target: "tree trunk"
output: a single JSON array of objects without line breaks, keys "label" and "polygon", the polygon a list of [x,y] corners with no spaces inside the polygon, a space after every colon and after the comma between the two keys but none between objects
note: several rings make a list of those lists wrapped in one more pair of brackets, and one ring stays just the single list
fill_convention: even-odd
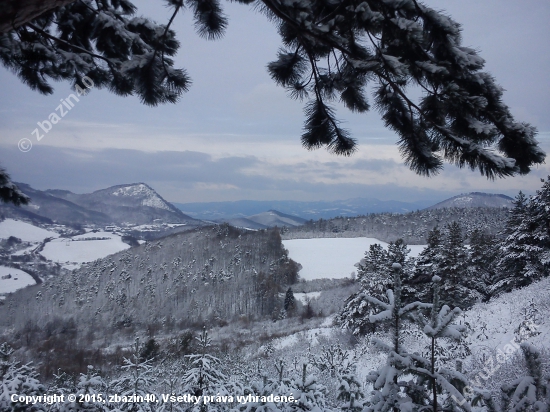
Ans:
[{"label": "tree trunk", "polygon": [[437,412],[438,407],[437,400],[437,381],[435,377],[435,337],[431,337],[431,369],[432,379],[431,377],[432,385],[432,412]]},{"label": "tree trunk", "polygon": [[74,2],[76,0],[0,0],[0,33],[5,33],[21,26],[29,22],[44,13],[61,6]]}]

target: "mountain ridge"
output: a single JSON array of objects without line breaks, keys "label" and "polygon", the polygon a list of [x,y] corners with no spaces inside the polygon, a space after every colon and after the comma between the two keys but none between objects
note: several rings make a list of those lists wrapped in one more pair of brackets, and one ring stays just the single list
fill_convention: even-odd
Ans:
[{"label": "mountain ridge", "polygon": [[10,205],[0,205],[0,210],[5,217],[23,217],[49,220],[66,224],[95,224],[99,225],[116,224],[149,224],[159,220],[163,223],[198,223],[198,221],[186,215],[173,205],[168,202],[153,189],[144,183],[121,184],[98,190],[91,193],[77,194],[67,190],[53,189],[42,191],[32,188],[29,184],[17,183],[21,190],[31,198],[30,204],[21,208],[16,208]]},{"label": "mountain ridge", "polygon": [[425,210],[431,210],[435,209],[457,207],[462,208],[485,207],[495,207],[499,208],[501,207],[512,208],[514,199],[508,196],[501,194],[492,194],[481,192],[470,192],[454,196],[450,198],[429,207]]}]

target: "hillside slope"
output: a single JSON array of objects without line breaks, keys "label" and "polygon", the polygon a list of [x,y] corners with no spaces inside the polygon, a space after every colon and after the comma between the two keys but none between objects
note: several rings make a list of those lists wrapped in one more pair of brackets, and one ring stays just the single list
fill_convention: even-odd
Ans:
[{"label": "hillside slope", "polygon": [[[40,324],[55,318],[73,318],[84,331],[92,324],[102,328],[136,325],[143,327],[167,322],[172,325],[198,325],[229,321],[240,316],[256,317],[277,316],[281,303],[278,295],[288,285],[296,281],[298,266],[288,258],[277,231],[244,232],[224,225],[178,234],[132,248],[96,261],[68,274],[56,277],[43,286],[28,288],[8,297],[4,306],[0,306],[0,325],[5,328],[13,327],[17,330],[30,321]],[[6,314],[9,307],[14,316]]]},{"label": "hillside slope", "polygon": [[513,208],[513,199],[508,196],[500,194],[492,194],[477,192],[472,192],[470,193],[458,195],[426,208],[428,210],[447,208],[476,208],[480,207],[495,208]]},{"label": "hillside slope", "polygon": [[100,190],[87,194],[78,194],[65,190],[50,190],[42,191],[34,189],[26,184],[18,183],[21,191],[31,198],[30,204],[19,208],[5,204],[0,204],[0,214],[4,217],[27,219],[39,224],[55,222],[68,225],[135,225],[158,223],[165,223],[195,225],[199,226],[200,222],[184,214],[178,209],[165,200],[149,186],[143,183],[120,185]]},{"label": "hillside slope", "polygon": [[375,238],[387,242],[394,241],[402,237],[407,244],[426,244],[426,235],[436,226],[442,227],[455,221],[459,223],[467,236],[476,228],[495,235],[502,231],[509,216],[510,209],[506,208],[446,208],[442,209],[425,210],[402,214],[391,213],[366,215],[352,218],[343,217],[326,220],[311,221],[299,227],[285,229],[281,231],[283,239],[299,239],[340,237],[344,238],[359,237]]}]

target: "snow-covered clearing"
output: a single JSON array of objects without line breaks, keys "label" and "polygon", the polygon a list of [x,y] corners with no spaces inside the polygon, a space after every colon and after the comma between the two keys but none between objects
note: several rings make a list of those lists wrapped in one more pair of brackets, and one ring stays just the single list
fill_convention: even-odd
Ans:
[{"label": "snow-covered clearing", "polygon": [[[302,279],[309,280],[320,278],[340,278],[349,277],[352,273],[357,271],[355,264],[359,262],[372,244],[379,243],[386,249],[387,243],[374,238],[356,237],[358,238],[325,238],[303,239],[283,240],[283,245],[289,252],[289,257],[302,265],[302,269],[299,274]],[[408,245],[411,250],[410,257],[416,257],[427,245]]]},{"label": "snow-covered clearing", "polygon": [[318,298],[321,294],[320,290],[315,292],[303,293],[293,293],[295,300],[299,301],[304,304],[305,304],[307,299],[314,299]]},{"label": "snow-covered clearing", "polygon": [[49,231],[25,222],[12,219],[6,219],[0,223],[0,238],[4,238],[6,239],[12,236],[19,238],[24,241],[31,242],[40,242],[47,238],[56,238],[59,236],[57,233]]},{"label": "snow-covered clearing", "polygon": [[[454,365],[455,360],[462,360],[464,369],[470,378],[480,374],[485,374],[487,370],[494,371],[495,378],[500,379],[499,373],[514,363],[514,356],[520,357],[519,343],[526,341],[538,348],[548,350],[550,341],[550,323],[547,315],[550,311],[550,277],[524,288],[505,294],[486,303],[479,303],[456,318],[454,323],[467,325],[466,345],[471,350],[471,354],[456,349],[450,349],[447,341],[441,340],[437,343],[442,346],[444,356],[449,349],[453,355],[449,361]],[[286,356],[288,360],[295,356],[301,357],[306,347],[310,348],[312,353],[319,353],[315,346],[326,343],[327,339],[334,342],[341,332],[338,326],[332,326],[334,316],[330,316],[321,324],[317,324],[310,329],[297,331],[273,340],[273,347],[280,352],[275,356]],[[387,359],[387,354],[373,346],[372,337],[380,338],[384,341],[388,341],[392,338],[383,332],[359,339],[355,352],[360,354],[356,371],[360,381],[364,381],[368,373],[383,366]],[[408,333],[403,333],[403,346],[411,353],[427,353],[430,341],[417,326],[413,326]],[[481,383],[489,385],[491,379],[482,378]],[[512,354],[508,353],[508,348],[515,348]],[[498,393],[498,388],[486,387]]]},{"label": "snow-covered clearing", "polygon": [[539,348],[543,347],[550,348],[550,323],[547,318],[550,311],[550,278],[546,278],[527,287],[503,295],[486,303],[478,303],[470,310],[466,312],[459,319],[468,324],[475,332],[470,335],[468,341],[472,351],[487,349],[494,350],[505,345],[511,341],[525,339]]},{"label": "snow-covered clearing", "polygon": [[13,292],[17,290],[36,283],[34,279],[27,273],[19,269],[4,266],[0,266],[0,295]]},{"label": "snow-covered clearing", "polygon": [[[88,233],[76,236],[70,239],[54,239],[46,244],[41,254],[51,261],[65,263],[63,266],[69,269],[75,269],[75,264],[87,263],[121,251],[131,247],[121,240],[121,236],[108,232],[88,232]],[[91,238],[109,238],[101,240],[83,240]]]}]

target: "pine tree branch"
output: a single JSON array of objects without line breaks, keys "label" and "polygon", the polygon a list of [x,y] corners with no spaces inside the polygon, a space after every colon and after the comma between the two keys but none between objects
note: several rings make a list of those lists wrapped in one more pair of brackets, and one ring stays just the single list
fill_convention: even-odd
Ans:
[{"label": "pine tree branch", "polygon": [[45,37],[65,45],[81,52],[89,55],[92,57],[103,60],[108,63],[111,68],[115,64],[111,60],[105,57],[92,52],[84,48],[70,43],[57,37],[56,37],[41,29],[32,23],[27,23],[26,26],[29,27],[38,33]]}]

